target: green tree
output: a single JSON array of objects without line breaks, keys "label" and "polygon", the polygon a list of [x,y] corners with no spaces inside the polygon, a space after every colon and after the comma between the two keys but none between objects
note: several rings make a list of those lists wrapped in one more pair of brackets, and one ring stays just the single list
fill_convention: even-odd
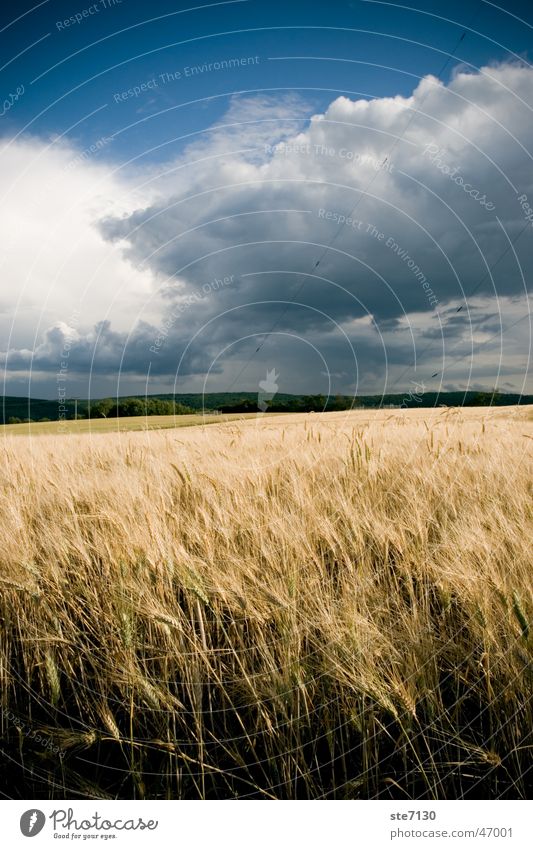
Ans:
[{"label": "green tree", "polygon": [[476,406],[493,406],[503,402],[501,400],[502,397],[500,391],[495,388],[494,390],[486,392],[482,391],[476,393],[471,400],[471,405]]},{"label": "green tree", "polygon": [[117,412],[118,416],[130,417],[147,415],[147,404],[142,399],[136,398],[127,398],[121,400],[118,405]]},{"label": "green tree", "polygon": [[116,409],[116,403],[113,399],[107,398],[91,403],[89,409],[91,418],[107,418],[114,409]]}]

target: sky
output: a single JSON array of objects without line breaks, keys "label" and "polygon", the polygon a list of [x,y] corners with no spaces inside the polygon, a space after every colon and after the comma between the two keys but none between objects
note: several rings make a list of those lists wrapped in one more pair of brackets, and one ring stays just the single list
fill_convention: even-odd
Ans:
[{"label": "sky", "polygon": [[397,3],[372,0],[302,2],[250,0],[210,3],[122,0],[45,0],[37,4],[5,1],[0,12],[0,143],[1,227],[0,352],[4,395],[58,398],[177,392],[257,391],[269,373],[273,391],[354,395],[449,390],[491,390],[532,393],[530,295],[533,278],[533,7],[525,0]]}]

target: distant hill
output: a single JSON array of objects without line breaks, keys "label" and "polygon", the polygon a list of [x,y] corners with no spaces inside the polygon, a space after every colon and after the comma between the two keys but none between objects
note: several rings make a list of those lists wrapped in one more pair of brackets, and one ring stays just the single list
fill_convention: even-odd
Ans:
[{"label": "distant hill", "polygon": [[[277,395],[268,405],[268,412],[328,411],[361,408],[375,409],[390,406],[412,408],[426,408],[440,406],[496,406],[533,404],[533,395],[526,396],[515,394],[470,391],[472,392],[429,392],[418,395],[407,392],[399,394],[354,396],[338,395],[327,398],[322,395]],[[208,410],[216,397],[216,407],[223,413],[240,412],[251,412],[257,408],[257,393],[237,393],[237,403],[233,397],[226,399],[223,394],[216,396],[205,396],[205,406]],[[186,396],[176,396],[176,399]]]},{"label": "distant hill", "polygon": [[[407,392],[382,395],[360,395],[355,398],[349,395],[333,395],[328,399],[322,394],[313,395],[277,393],[269,405],[269,410],[282,412],[296,410],[304,404],[312,403],[315,410],[338,408],[347,409],[354,407],[378,408],[383,406],[404,404],[408,407],[459,406],[493,405],[500,406],[523,404],[533,404],[533,395],[522,395],[510,393],[500,393],[471,391],[445,392],[427,392],[420,395]],[[231,411],[235,408],[248,408],[252,405],[257,405],[258,392],[224,392],[220,393],[158,394],[147,397],[174,402],[195,410],[210,410]],[[79,410],[87,410],[87,402],[79,401]],[[141,399],[146,396],[137,395],[132,397]]]},{"label": "distant hill", "polygon": [[[278,393],[269,404],[269,412],[295,412],[349,409],[353,407],[374,409],[392,405],[413,408],[423,408],[439,406],[520,405],[533,404],[533,395],[468,391],[470,392],[429,392],[419,395],[407,392],[383,395],[367,395],[354,397],[346,395],[331,396],[328,400],[324,395],[305,395]],[[254,412],[257,408],[257,392],[227,392],[223,393],[206,393],[158,394],[148,396],[148,401],[161,400],[179,405],[177,412],[202,410],[227,412]],[[0,424],[6,424],[13,420],[29,420],[38,421],[44,419],[55,421],[59,419],[58,401],[5,395],[1,400],[0,411]],[[78,416],[86,419],[89,409],[89,401],[78,400]],[[75,414],[74,400],[65,401],[67,419],[73,419]],[[93,417],[97,414],[99,404],[103,399],[92,399]],[[120,399],[137,399],[145,401],[145,395],[127,395]],[[158,412],[155,404],[150,404],[154,413]]]},{"label": "distant hill", "polygon": [[[533,404],[533,395],[471,391],[465,392],[427,392],[420,395],[407,392],[382,395],[360,395],[355,398],[348,395],[333,395],[328,399],[323,394],[311,395],[278,393],[269,404],[269,412],[290,412],[305,409],[321,410],[348,409],[355,407],[374,408],[405,405],[410,408],[432,407],[441,405],[450,406],[496,406]],[[249,412],[257,409],[258,392],[230,392],[224,393],[157,394],[148,397],[180,404],[194,410],[218,410],[222,412]],[[79,401],[79,410],[87,409],[87,403]],[[145,396],[129,396],[139,398]]]},{"label": "distant hill", "polygon": [[[258,392],[225,392],[223,393],[209,393],[203,394],[199,393],[187,394],[164,394],[153,396],[163,400],[168,400],[185,405],[195,410],[215,410],[220,409],[225,406],[238,405],[242,400],[252,401],[257,401]],[[290,403],[303,396],[293,394],[281,393],[276,394],[276,401]]]},{"label": "distant hill", "polygon": [[[58,401],[14,396],[4,396],[0,398],[0,424],[4,424],[8,423],[10,419],[19,419],[23,421],[27,419],[31,419],[37,421],[44,418],[54,421],[59,419]],[[74,405],[70,402],[65,402],[64,406],[67,406],[67,418],[74,418]]]}]

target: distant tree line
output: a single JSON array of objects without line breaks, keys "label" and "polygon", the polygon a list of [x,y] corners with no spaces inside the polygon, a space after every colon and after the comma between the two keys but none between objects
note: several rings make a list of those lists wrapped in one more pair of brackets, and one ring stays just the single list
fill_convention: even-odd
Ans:
[{"label": "distant tree line", "polygon": [[[295,396],[289,400],[285,399],[278,402],[274,399],[266,402],[268,407],[267,412],[281,413],[286,412],[312,412],[348,410],[361,405],[358,400],[350,396],[338,395],[334,397],[328,397],[322,394],[314,395]],[[258,398],[244,398],[238,402],[220,406],[220,413],[251,413],[258,412]]]},{"label": "distant tree line", "polygon": [[[196,413],[197,411],[181,403],[152,397],[144,398],[131,397],[118,399],[108,398],[87,402],[85,407],[80,404],[77,415],[77,419],[86,419],[149,416],[181,415]],[[47,422],[52,420],[48,417],[36,418],[25,418],[17,416],[9,416],[6,424],[14,424],[40,422]],[[73,410],[69,410],[65,418],[72,421],[75,417]]]},{"label": "distant tree line", "polygon": [[[495,389],[487,391],[413,392],[406,394],[393,394],[366,396],[339,395],[328,397],[323,394],[307,395],[293,395],[279,393],[270,401],[266,402],[268,412],[279,413],[338,411],[356,408],[376,409],[389,406],[418,408],[444,406],[492,406],[526,404],[533,404],[533,395],[506,393]],[[257,392],[236,392],[156,396],[131,396],[123,398],[106,398],[89,401],[82,399],[67,402],[66,420],[74,420],[77,406],[77,419],[177,415],[192,414],[204,411],[227,413],[256,413],[260,411]],[[55,421],[59,418],[57,401],[0,396],[0,424],[14,424]]]},{"label": "distant tree line", "polygon": [[168,400],[163,400],[151,397],[145,398],[132,397],[115,399],[109,398],[91,402],[88,406],[86,414],[88,418],[114,418],[121,417],[179,415],[194,413],[193,409],[185,405]]},{"label": "distant tree line", "polygon": [[[267,413],[338,411],[364,407],[374,409],[386,406],[402,406],[411,408],[430,407],[441,405],[454,406],[495,406],[513,404],[527,404],[533,402],[533,397],[501,393],[498,389],[490,391],[448,392],[441,393],[427,392],[419,395],[411,393],[407,397],[400,394],[361,396],[337,395],[331,398],[321,394],[317,395],[294,396],[280,400],[267,401]],[[258,413],[258,397],[248,396],[219,406],[220,413]]]}]

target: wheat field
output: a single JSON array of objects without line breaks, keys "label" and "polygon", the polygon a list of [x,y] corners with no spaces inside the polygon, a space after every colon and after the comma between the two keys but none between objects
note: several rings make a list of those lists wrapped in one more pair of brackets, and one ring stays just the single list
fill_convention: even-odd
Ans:
[{"label": "wheat field", "polygon": [[0,593],[3,784],[13,798],[398,798],[528,798],[533,785],[532,695],[533,691],[531,544],[533,536],[532,408],[476,408],[288,415],[165,431],[28,437],[5,435],[1,443]]},{"label": "wheat field", "polygon": [[129,432],[177,428],[220,423],[225,421],[244,420],[254,416],[248,413],[230,414],[214,414],[207,411],[193,414],[172,415],[136,416],[120,416],[120,417],[67,420],[62,421],[30,422],[11,424],[1,426],[1,436],[16,435],[32,437],[46,435],[74,435],[88,433],[92,434],[131,431]]}]

